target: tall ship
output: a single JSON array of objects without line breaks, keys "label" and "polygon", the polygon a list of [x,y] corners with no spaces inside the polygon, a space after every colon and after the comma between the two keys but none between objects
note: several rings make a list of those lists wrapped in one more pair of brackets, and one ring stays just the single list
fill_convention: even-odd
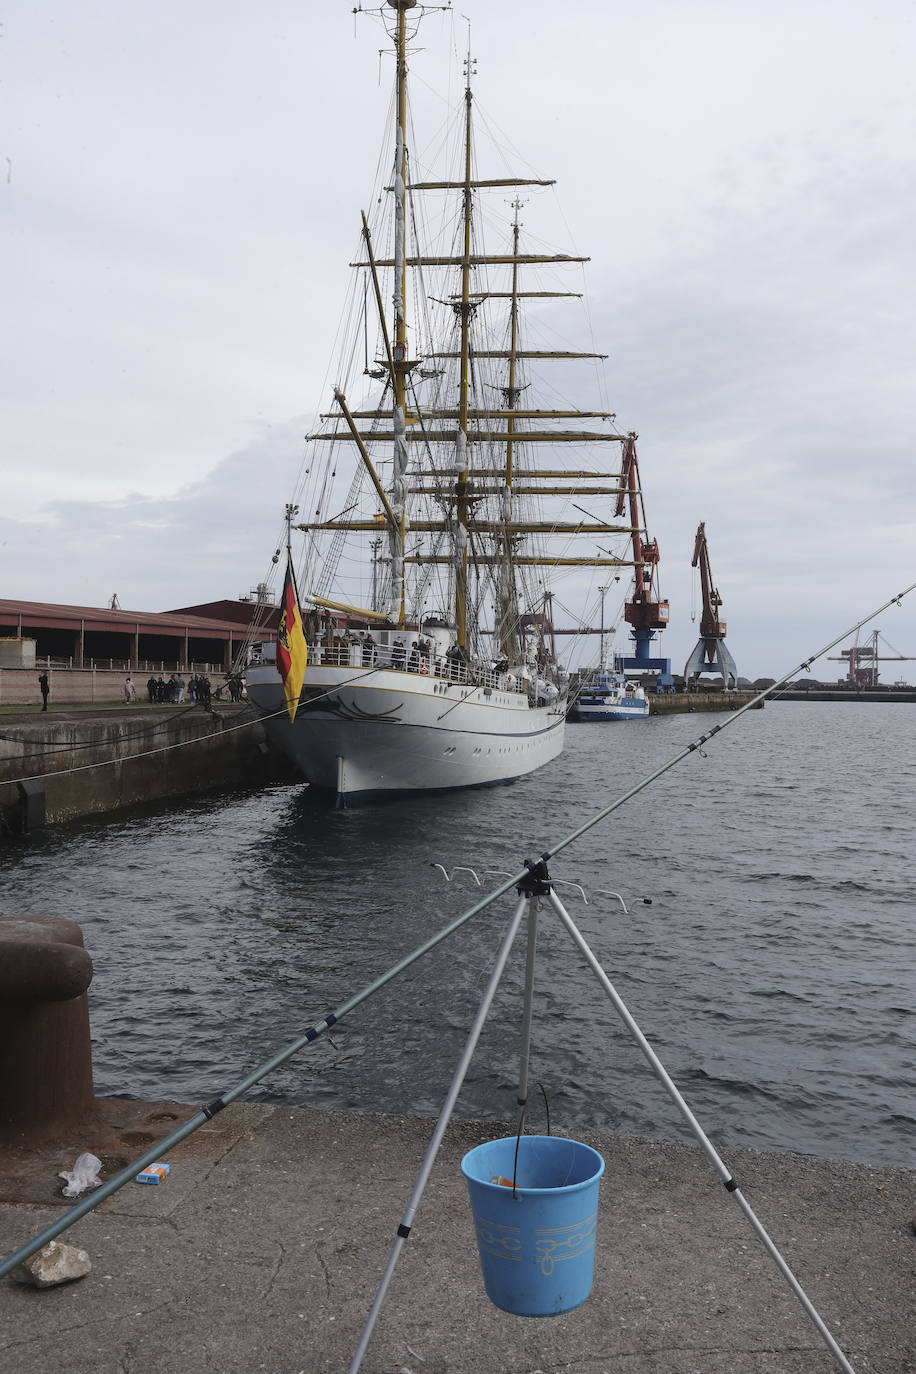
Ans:
[{"label": "tall ship", "polygon": [[[563,749],[568,683],[557,644],[594,580],[633,566],[627,544],[634,530],[615,515],[624,487],[620,446],[635,437],[618,433],[614,414],[599,405],[563,400],[565,384],[602,395],[603,353],[557,347],[550,309],[568,313],[582,295],[583,258],[525,242],[527,205],[555,183],[538,177],[502,175],[504,157],[479,154],[475,127],[474,60],[467,54],[460,107],[442,133],[415,137],[408,91],[411,45],[425,9],[414,0],[389,0],[371,14],[383,24],[393,52],[394,93],[378,178],[362,213],[346,321],[341,326],[331,403],[309,437],[302,494],[287,509],[288,570],[277,664],[268,645],[255,646],[246,674],[247,690],[273,740],[293,758],[306,779],[344,805],[406,794],[510,782],[550,763]],[[295,630],[301,673],[290,676],[286,634]],[[445,167],[426,168],[418,148],[443,149]]]}]

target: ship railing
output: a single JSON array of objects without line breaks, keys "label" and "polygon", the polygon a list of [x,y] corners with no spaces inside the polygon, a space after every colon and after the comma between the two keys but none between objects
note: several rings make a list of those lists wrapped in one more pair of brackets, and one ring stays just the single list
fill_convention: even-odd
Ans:
[{"label": "ship railing", "polygon": [[428,676],[444,677],[457,682],[467,682],[469,678],[466,665],[448,659],[431,657],[400,645],[368,645],[362,641],[350,642],[336,639],[332,645],[325,642],[309,646],[309,661],[319,665],[360,668],[385,668]]},{"label": "ship railing", "polygon": [[471,669],[464,660],[453,656],[428,656],[400,645],[368,645],[361,641],[351,642],[336,638],[331,645],[325,641],[309,645],[308,656],[311,663],[323,666],[359,668],[384,668],[438,678],[456,684],[471,684],[485,688],[523,694],[528,690],[526,681],[520,677],[479,667]]}]

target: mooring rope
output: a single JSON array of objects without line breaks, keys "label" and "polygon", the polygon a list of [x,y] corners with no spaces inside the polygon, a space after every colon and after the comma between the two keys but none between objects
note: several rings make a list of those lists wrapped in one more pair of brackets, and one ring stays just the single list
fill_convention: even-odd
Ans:
[{"label": "mooring rope", "polygon": [[[47,778],[108,767],[198,745],[203,737],[197,737],[137,753],[121,755],[93,763],[14,778],[2,780],[3,785],[12,785],[27,781],[40,781]],[[223,736],[251,728],[265,721],[288,715],[286,705],[281,709],[263,714],[237,725],[223,727],[219,733]],[[310,705],[325,699],[333,692],[339,690],[378,672],[381,668],[374,668],[369,671],[351,677],[309,700]],[[49,745],[44,747],[52,751],[67,748],[75,751],[81,748],[98,747],[97,744],[73,744],[69,745]],[[196,703],[170,719],[177,720],[198,709]],[[32,750],[25,758],[39,757],[39,750]],[[149,731],[139,730],[136,734],[151,732],[158,727],[150,727]],[[216,713],[211,710],[207,713],[212,718],[217,718]],[[0,738],[9,741],[7,736],[0,734]],[[120,737],[130,739],[134,735]]]},{"label": "mooring rope", "polygon": [[[182,720],[189,714],[198,710],[199,703],[190,702],[179,711],[172,712],[165,718],[145,724],[139,723],[138,728],[129,730],[119,736],[120,743],[161,733],[169,729],[174,722]],[[21,763],[26,760],[68,751],[74,753],[89,749],[98,748],[98,741],[39,741],[37,746],[18,756]],[[31,742],[15,738],[4,731],[0,731],[0,741],[11,744]],[[124,719],[120,708],[112,704],[111,709],[120,719]],[[147,703],[140,704],[147,710]],[[207,709],[200,706],[201,711]]]},{"label": "mooring rope", "polygon": [[[446,926],[396,963],[378,978],[322,1018],[283,1049],[209,1104],[64,1214],[0,1263],[1,1278],[134,1178],[137,1172],[165,1154],[202,1126],[220,1111],[355,1009],[509,891],[528,881],[537,864],[529,858],[521,871],[511,876]],[[542,861],[561,852],[595,825],[707,742],[780,687],[795,673],[804,670],[843,640],[914,590],[914,584],[892,597],[760,693],[749,702],[653,772],[558,843],[542,857]]]},{"label": "mooring rope", "polygon": [[[116,756],[109,759],[62,769],[53,769],[45,772],[3,780],[3,784],[11,786],[26,781],[35,781],[113,766],[127,762],[147,758],[200,744],[202,738],[213,738],[199,736],[192,739],[174,742],[154,749]],[[265,720],[286,714],[286,707],[279,711],[238,725],[225,727],[219,733],[224,736],[245,729],[249,729]]]}]

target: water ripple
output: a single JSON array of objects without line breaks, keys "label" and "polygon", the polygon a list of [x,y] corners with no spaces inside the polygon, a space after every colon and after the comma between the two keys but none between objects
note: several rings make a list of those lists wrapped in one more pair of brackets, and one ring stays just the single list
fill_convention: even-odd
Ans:
[{"label": "water ripple", "polygon": [[[858,707],[780,703],[749,715],[551,861],[556,878],[625,894],[629,915],[610,897],[593,897],[587,906],[565,885],[558,893],[699,1119],[717,1143],[795,1149],[874,1162],[913,1165],[916,952],[913,790],[900,763],[912,753],[912,715],[906,704]],[[482,893],[465,878],[445,885],[433,863],[515,872],[698,735],[696,717],[670,717],[618,728],[573,726],[557,766],[510,787],[341,814],[296,785],[146,808],[57,828],[0,851],[0,909],[6,913],[57,912],[80,922],[95,965],[91,1004],[96,1085],[100,1092],[207,1102],[460,914]],[[510,893],[248,1093],[252,1100],[399,1112],[439,1112],[515,901]],[[531,1073],[547,1094],[555,1127],[602,1126],[683,1139],[681,1120],[560,924],[545,910],[540,923]],[[459,1114],[514,1119],[524,967],[523,939],[504,976],[459,1101]],[[540,1093],[532,1093],[532,1121],[542,1120]]]}]

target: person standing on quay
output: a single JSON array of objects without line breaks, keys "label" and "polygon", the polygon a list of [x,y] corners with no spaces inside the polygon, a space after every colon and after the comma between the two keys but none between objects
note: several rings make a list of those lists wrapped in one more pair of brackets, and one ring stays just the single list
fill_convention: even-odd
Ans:
[{"label": "person standing on quay", "polygon": [[43,671],[39,676],[38,681],[43,700],[42,711],[47,711],[48,707],[48,700],[50,688],[48,675],[47,671]]}]

